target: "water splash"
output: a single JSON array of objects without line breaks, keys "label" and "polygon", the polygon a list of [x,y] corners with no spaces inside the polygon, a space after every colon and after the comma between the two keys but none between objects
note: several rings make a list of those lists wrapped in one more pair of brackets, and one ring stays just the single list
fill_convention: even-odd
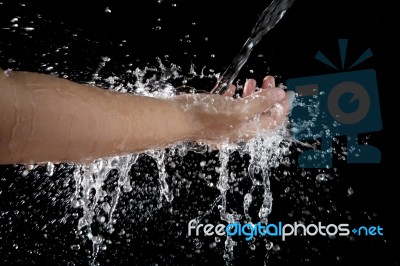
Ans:
[{"label": "water splash", "polygon": [[[277,178],[272,170],[286,161],[291,141],[288,137],[286,125],[282,125],[279,130],[271,132],[258,127],[259,121],[256,117],[253,122],[256,126],[256,136],[246,142],[233,145],[227,142],[221,143],[218,152],[212,150],[205,145],[193,142],[178,143],[166,149],[158,149],[146,151],[143,155],[148,158],[147,163],[153,162],[156,171],[153,175],[155,182],[151,185],[143,187],[135,180],[131,180],[131,176],[136,174],[135,165],[140,154],[133,154],[111,158],[104,158],[97,160],[90,164],[80,165],[75,165],[72,175],[75,182],[75,189],[71,199],[71,206],[81,212],[77,220],[77,233],[85,243],[91,243],[91,265],[97,265],[96,259],[111,242],[107,242],[112,234],[116,234],[115,229],[121,218],[120,212],[124,213],[126,208],[119,206],[122,194],[130,194],[134,196],[147,190],[153,191],[150,196],[154,196],[156,204],[149,204],[149,208],[142,208],[146,201],[139,197],[131,208],[140,209],[140,214],[131,220],[132,222],[149,219],[153,214],[165,209],[169,209],[174,203],[174,198],[179,198],[178,191],[190,188],[180,173],[180,169],[174,169],[171,174],[168,170],[172,157],[176,157],[176,165],[192,152],[201,154],[216,153],[216,162],[217,166],[214,171],[217,180],[208,181],[211,190],[215,191],[217,196],[209,198],[211,204],[203,211],[185,218],[193,219],[197,224],[206,219],[210,219],[216,212],[221,223],[247,222],[252,223],[262,222],[268,224],[268,217],[272,210],[271,178]],[[160,73],[141,79],[136,86],[143,86],[142,92],[155,97],[163,94],[159,92],[152,92],[144,88],[149,87],[155,83],[160,84],[160,89],[172,86],[169,82],[172,77],[184,76],[178,71],[175,75],[170,75],[168,80],[163,78],[168,74]],[[250,187],[246,189],[240,186],[236,178],[237,172],[230,167],[232,157],[235,153],[249,157],[249,164],[245,178],[249,181]],[[223,245],[223,257],[227,264],[235,261],[235,248],[240,243],[229,236],[219,238],[215,241],[214,245]],[[110,85],[111,89],[122,88],[122,83],[127,81],[119,77],[102,78],[107,82],[114,81]],[[46,175],[50,176],[60,173],[59,169],[50,163],[45,166]],[[239,205],[227,199],[239,190],[243,191]],[[198,253],[205,245],[198,238],[195,244]],[[203,168],[207,168],[208,162],[202,161],[196,163]],[[172,67],[163,65],[159,72],[168,71]],[[148,76],[145,70],[136,72],[142,74],[141,78]],[[249,250],[254,250],[256,246],[252,241],[249,245]],[[76,250],[81,249],[77,243],[70,248]],[[189,173],[191,179],[196,179],[197,175]],[[120,91],[127,93],[136,93],[132,90]],[[151,68],[150,73],[156,73],[155,69]],[[256,216],[251,210],[256,209]],[[270,245],[269,238],[265,245]]]},{"label": "water splash", "polygon": [[167,173],[165,169],[165,163],[166,151],[164,150],[155,150],[151,151],[148,151],[148,153],[151,157],[155,159],[157,163],[159,173],[159,177],[160,193],[160,202],[161,202],[163,196],[168,202],[172,202],[172,201],[174,197],[171,190],[170,191],[169,186],[166,179],[167,179]]},{"label": "water splash", "polygon": [[[197,224],[217,210],[221,221],[226,224],[244,220],[250,223],[256,220],[266,224],[272,209],[272,195],[270,185],[271,169],[278,167],[283,159],[289,152],[290,142],[287,137],[287,129],[284,124],[277,132],[266,131],[259,127],[259,120],[255,117],[254,124],[257,129],[256,137],[244,143],[236,144],[226,142],[219,144],[218,155],[219,166],[215,170],[219,176],[215,186],[219,194],[213,201],[209,208],[200,215],[191,219]],[[85,237],[92,242],[92,263],[95,263],[96,257],[104,244],[105,238],[104,234],[93,234],[92,226],[94,222],[101,223],[108,234],[113,233],[116,221],[113,216],[122,192],[129,193],[132,189],[129,172],[139,155],[132,154],[126,156],[100,159],[88,165],[77,165],[74,174],[76,188],[72,201],[72,206],[83,209],[83,214],[78,223],[78,232],[82,233],[85,228]],[[108,83],[110,89],[125,93],[132,93],[161,98],[169,98],[177,93],[170,81],[184,77],[180,68],[173,64],[167,66],[158,59],[159,66],[146,68],[142,70],[127,71],[134,76],[134,82],[128,84],[126,79],[114,76],[103,79]],[[163,202],[170,204],[174,201],[174,194],[169,183],[170,178],[166,170],[166,165],[169,157],[177,155],[182,158],[187,155],[189,151],[203,154],[210,151],[206,145],[194,142],[183,142],[172,145],[168,150],[164,149],[147,150],[144,154],[153,159],[158,170],[158,202],[154,209],[160,209],[164,207]],[[227,196],[233,190],[232,183],[236,182],[234,173],[230,171],[228,166],[231,156],[235,152],[250,156],[248,171],[248,176],[251,181],[251,187],[245,194],[243,198],[243,209],[228,204]],[[226,236],[224,243],[224,251],[223,258],[228,264],[234,260],[234,247],[238,244],[230,236]],[[262,188],[262,202],[258,209],[258,217],[251,217],[249,210],[253,204],[253,194],[256,188]],[[114,190],[108,191],[103,187],[113,171],[118,171],[118,183]],[[191,77],[210,78],[203,75],[203,70],[199,76],[193,66],[191,70]],[[197,243],[201,248],[203,244],[197,239]],[[254,246],[250,245],[250,250]]]},{"label": "water splash", "polygon": [[[275,132],[259,132],[258,136],[241,146],[223,144],[218,154],[218,180],[214,183],[210,181],[218,195],[212,199],[209,207],[198,216],[194,215],[184,218],[194,220],[198,223],[212,214],[216,210],[219,218],[224,223],[244,220],[251,223],[259,220],[268,223],[268,215],[272,212],[273,199],[271,189],[271,179],[281,177],[274,174],[273,169],[286,161],[290,143],[285,134],[285,129]],[[71,199],[71,206],[81,211],[80,218],[74,220],[77,224],[78,233],[91,244],[91,264],[96,265],[96,259],[106,245],[110,245],[107,234],[116,233],[116,225],[119,221],[118,211],[123,209],[120,204],[123,193],[138,194],[147,188],[143,188],[131,179],[133,166],[140,155],[132,154],[120,157],[99,159],[91,164],[83,165],[75,165],[72,176],[75,181],[75,189]],[[200,70],[196,69],[193,64],[189,74],[182,75],[180,67],[174,64],[166,65],[158,58],[158,66],[132,69],[128,69],[125,76],[116,76],[104,77],[101,72],[112,58],[103,56],[92,77],[91,84],[106,87],[111,90],[122,92],[161,98],[170,98],[176,94],[176,86],[171,85],[171,80],[183,79],[182,84],[186,86],[191,77],[211,79],[218,79],[217,75],[212,74],[208,76],[204,76],[204,67]],[[156,163],[158,170],[156,177],[159,184],[149,188],[155,189],[154,196],[159,198],[158,202],[165,200],[165,204],[153,205],[145,210],[146,214],[136,216],[131,220],[148,219],[152,212],[170,206],[177,194],[169,180],[173,177],[167,174],[167,161],[175,152],[182,158],[192,151],[203,153],[208,151],[206,146],[193,143],[180,143],[171,147],[169,154],[166,150],[154,150],[146,152]],[[251,187],[241,196],[242,204],[232,204],[226,197],[239,186],[231,183],[236,182],[233,168],[229,169],[230,156],[236,152],[250,156],[250,161],[246,178],[250,179]],[[224,79],[220,81],[219,88],[223,88],[232,82],[249,56],[252,50],[263,35],[272,28],[255,27],[252,34],[239,54],[225,72],[221,75]],[[223,241],[219,238],[215,238],[215,244],[224,243],[223,255],[226,262],[234,261],[234,250],[237,243],[230,236]],[[63,171],[49,163],[45,167],[44,172],[47,177],[56,176]],[[317,184],[326,185],[332,177],[323,172],[310,180],[317,180]],[[267,251],[264,257],[268,258],[270,249],[279,250],[279,246],[267,241],[265,247]],[[117,171],[118,181],[113,182],[114,188],[107,190],[107,182]],[[38,166],[32,165],[22,171],[21,176],[26,177],[30,171],[34,171]],[[265,22],[273,24],[267,20],[269,16],[266,9],[257,23]],[[310,127],[299,121],[295,125],[298,130],[306,130]],[[262,192],[262,202],[258,206],[256,193],[259,188]],[[139,198],[133,208],[141,209],[144,201]],[[200,240],[194,239],[195,244],[199,251],[203,245]],[[187,184],[177,182],[175,189],[184,188]],[[80,244],[70,246],[72,250],[82,249]],[[274,10],[281,15],[274,17],[280,19],[284,15],[284,11]],[[301,176],[306,177],[313,175],[309,172],[303,171]],[[290,6],[293,1],[281,1],[280,3]],[[253,217],[250,209],[257,208],[257,214]],[[350,197],[354,192],[351,186],[347,192]],[[100,224],[102,230],[95,230],[95,224]],[[253,251],[256,247],[252,242],[248,247]],[[361,58],[365,58],[369,56],[368,50]],[[14,244],[16,249],[21,250],[21,246]],[[45,66],[47,71],[51,71],[52,67]],[[179,174],[175,174],[174,178],[180,178]],[[279,4],[276,0],[271,6]],[[201,163],[202,167],[208,163]],[[74,262],[66,265],[75,265]],[[285,189],[285,194],[290,191]]]},{"label": "water splash", "polygon": [[[90,241],[92,247],[90,264],[94,265],[98,264],[96,260],[100,251],[106,249],[107,235],[114,233],[117,220],[114,216],[118,208],[118,204],[123,193],[132,193],[131,170],[139,155],[134,154],[109,158],[101,158],[89,164],[75,165],[72,175],[75,182],[75,189],[71,199],[71,206],[76,209],[80,209],[82,213],[77,222],[77,234]],[[253,202],[253,193],[255,188],[259,186],[263,188],[263,201],[258,213],[259,218],[265,223],[272,207],[272,195],[270,189],[270,168],[278,166],[284,152],[277,152],[284,136],[279,132],[272,137],[270,132],[260,132],[258,136],[243,146],[222,143],[218,154],[219,166],[217,170],[219,176],[215,186],[219,193],[209,208],[201,215],[193,219],[198,223],[216,209],[219,213],[220,220],[225,223],[232,223],[242,220],[241,210],[229,205],[227,196],[233,189],[231,183],[236,181],[235,176],[228,166],[232,153],[237,152],[251,156],[249,175],[252,181],[252,187],[245,195],[243,201],[244,216],[250,223],[252,219],[249,210]],[[89,84],[103,87],[123,93],[132,93],[145,96],[161,98],[170,98],[176,95],[177,91],[171,81],[181,79],[183,87],[193,78],[208,79],[218,79],[219,75],[212,72],[209,76],[204,74],[205,67],[198,71],[193,64],[189,73],[183,75],[180,67],[174,64],[166,65],[157,57],[158,66],[126,70],[125,76],[110,76],[105,78],[102,74],[103,70],[112,59],[105,55],[100,58],[98,66],[93,73]],[[222,90],[226,85],[231,83],[247,60],[253,48],[260,40],[283,16],[294,0],[282,0],[281,2],[273,1],[269,7],[263,12],[252,33],[240,53],[224,73],[217,89]],[[147,155],[154,159],[158,170],[158,192],[159,196],[158,205],[152,209],[163,209],[163,200],[170,204],[174,199],[174,194],[168,181],[169,177],[166,170],[166,161],[169,154],[163,149],[145,151]],[[208,151],[208,146],[193,142],[179,143],[171,147],[170,151],[176,151],[179,156],[183,157],[190,151],[204,153]],[[226,262],[234,261],[234,247],[238,244],[228,235],[224,242],[224,258]],[[46,166],[46,173],[50,178],[55,172],[55,165],[49,162]],[[115,174],[118,178],[110,189],[107,184]],[[80,249],[80,245],[72,245],[71,249],[76,250]],[[46,71],[52,71],[53,67],[46,66]],[[110,13],[110,9],[106,8],[105,12]],[[197,245],[201,247],[199,240]],[[257,178],[260,173],[261,179]]]},{"label": "water splash", "polygon": [[[92,224],[96,221],[103,225],[108,233],[114,232],[113,224],[114,224],[113,214],[117,206],[121,192],[130,192],[132,189],[130,182],[130,177],[129,172],[133,164],[136,162],[137,157],[136,153],[124,156],[97,160],[90,164],[80,165],[76,165],[73,174],[76,186],[75,192],[71,200],[73,208],[82,208],[83,214],[79,220],[77,228],[80,235],[85,228],[87,238],[92,241],[92,262],[95,263],[96,258],[101,246],[103,245],[104,238],[101,234],[93,235],[92,228]],[[116,187],[113,191],[107,191],[104,187],[106,181],[109,177],[112,170],[117,170],[119,176]],[[107,195],[111,199],[109,203],[106,199]],[[100,215],[100,213],[105,213],[105,216]]]}]

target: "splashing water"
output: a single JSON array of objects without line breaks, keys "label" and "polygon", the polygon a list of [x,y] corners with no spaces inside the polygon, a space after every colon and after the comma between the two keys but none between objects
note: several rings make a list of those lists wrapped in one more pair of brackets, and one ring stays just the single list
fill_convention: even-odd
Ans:
[{"label": "splashing water", "polygon": [[[125,156],[99,159],[90,164],[76,165],[73,174],[76,186],[71,201],[71,206],[82,209],[82,215],[79,219],[76,232],[92,242],[91,262],[92,265],[97,265],[96,258],[99,252],[107,247],[105,234],[112,234],[117,220],[113,217],[122,193],[128,193],[132,191],[131,180],[133,166],[137,160],[140,154],[131,154]],[[201,215],[194,218],[197,224],[217,209],[222,223],[232,223],[243,220],[240,209],[236,209],[228,203],[227,197],[233,188],[231,184],[235,181],[235,173],[229,170],[228,164],[233,153],[238,152],[242,155],[251,155],[250,164],[248,170],[248,175],[251,181],[251,188],[246,193],[243,199],[243,205],[244,219],[248,222],[253,222],[248,210],[251,206],[255,188],[259,187],[263,189],[261,206],[259,207],[257,220],[267,224],[272,205],[272,194],[270,190],[270,168],[278,167],[281,161],[289,152],[289,141],[285,143],[286,137],[286,126],[275,132],[268,132],[258,128],[256,137],[247,142],[235,145],[225,142],[220,145],[218,154],[219,166],[215,169],[219,176],[215,186],[219,193],[210,207]],[[146,79],[142,78],[149,73],[154,73],[157,69],[151,68],[132,71],[136,76],[136,83],[123,91],[123,79],[116,77],[109,77],[105,79],[110,85],[111,89],[123,92],[137,93],[146,96],[169,98],[174,91],[173,86],[168,83],[169,79],[180,77],[179,69],[174,65],[167,67],[159,61],[158,71],[162,74]],[[174,199],[174,194],[169,183],[166,168],[170,155],[177,155],[182,158],[190,151],[202,154],[209,152],[207,146],[192,142],[178,143],[170,147],[169,151],[161,149],[149,150],[143,153],[153,159],[158,170],[158,204],[152,208],[159,209],[165,204],[171,203]],[[234,247],[238,244],[228,235],[224,242],[224,260],[228,263],[234,261]],[[106,189],[106,184],[115,170],[117,171],[118,179],[114,189]],[[54,173],[54,165],[49,163],[46,167],[49,176]],[[93,228],[94,223],[100,224],[102,229],[94,233]],[[153,84],[159,89],[154,90]],[[202,245],[198,239],[198,245]],[[258,121],[253,121],[257,125]]]},{"label": "splashing water", "polygon": [[[78,232],[82,232],[82,229],[86,228],[88,239],[92,241],[93,247],[92,257],[94,261],[101,246],[104,240],[101,235],[93,235],[91,227],[96,216],[98,222],[104,225],[107,231],[111,234],[114,230],[113,225],[113,214],[117,206],[121,192],[129,192],[132,190],[129,173],[131,167],[137,159],[137,155],[132,154],[125,156],[117,157],[106,159],[100,159],[90,164],[84,165],[76,165],[73,175],[76,183],[76,189],[71,201],[73,208],[83,208],[83,215],[78,222]],[[116,187],[114,191],[107,192],[103,187],[112,169],[119,171],[119,176]],[[106,213],[106,217],[97,215],[99,212],[99,207]],[[106,196],[111,198],[110,202],[105,201]],[[102,202],[100,207],[100,202]]]},{"label": "splashing water", "polygon": [[156,150],[154,151],[149,151],[148,153],[150,156],[156,160],[159,172],[159,177],[160,193],[160,197],[165,197],[165,198],[168,202],[172,202],[173,198],[174,198],[172,193],[169,188],[166,178],[167,174],[165,168],[165,163],[166,151],[164,150]]},{"label": "splashing water", "polygon": [[[49,163],[43,166],[14,166],[10,171],[2,172],[0,197],[3,204],[0,210],[1,229],[0,236],[4,243],[0,248],[3,262],[25,263],[44,262],[73,266],[87,264],[98,265],[101,260],[106,265],[120,265],[129,263],[133,265],[170,265],[206,263],[224,259],[226,264],[239,263],[244,252],[246,261],[255,260],[254,250],[263,252],[267,263],[269,255],[281,261],[294,261],[289,248],[274,239],[261,237],[249,242],[231,236],[188,238],[186,231],[188,222],[222,224],[236,221],[249,223],[274,222],[275,214],[279,217],[279,207],[283,205],[284,220],[298,219],[302,222],[313,221],[327,213],[330,217],[339,215],[340,221],[354,217],[352,208],[346,209],[336,204],[332,189],[333,176],[325,169],[319,169],[317,175],[311,170],[300,169],[299,175],[293,167],[288,172],[281,170],[285,165],[295,167],[295,163],[287,157],[292,140],[286,137],[286,128],[273,132],[259,132],[255,138],[237,145],[221,143],[219,151],[210,150],[207,146],[194,143],[179,143],[165,150],[159,149],[112,158],[101,158],[92,163],[83,165],[56,165]],[[122,64],[125,74],[108,76],[103,75],[117,59],[113,55],[101,54],[96,65],[87,72],[90,84],[116,91],[160,98],[171,98],[177,93],[176,81],[189,86],[192,79],[219,80],[218,87],[220,95],[232,83],[260,40],[283,16],[294,1],[275,1],[262,14],[244,46],[223,74],[215,75],[213,70],[207,77],[207,66],[191,66],[190,73],[182,74],[181,66],[163,62],[158,58],[158,64],[136,69]],[[40,61],[40,71],[82,81],[82,72],[76,78],[72,63],[59,66],[48,57]],[[321,248],[307,240],[293,249],[302,253],[302,262],[321,256]],[[306,131],[309,136],[316,137],[311,131],[316,122],[314,118],[306,121],[291,121],[291,129],[293,133]],[[301,102],[294,102],[317,118],[320,114],[319,101]],[[73,52],[67,43],[59,46],[48,43],[46,55],[51,55],[53,47],[55,55]],[[35,28],[20,26],[26,36],[35,39],[42,25],[38,22]],[[338,192],[351,198],[359,192],[354,185]],[[20,25],[31,20],[19,17]],[[343,146],[340,152],[343,156],[347,151]],[[1,57],[7,59],[5,53],[0,49]],[[55,60],[71,57],[58,56]],[[12,18],[13,25],[18,18]],[[108,6],[104,12],[110,13]],[[12,35],[17,35],[12,27]],[[185,263],[179,263],[183,257]],[[201,154],[193,156],[194,152]]]},{"label": "splashing water", "polygon": [[[209,208],[203,213],[193,219],[198,223],[217,208],[220,220],[225,223],[233,223],[244,219],[250,223],[254,221],[249,211],[253,204],[253,194],[256,188],[262,188],[262,203],[258,211],[257,219],[264,223],[268,223],[268,217],[272,209],[272,194],[270,188],[271,169],[279,166],[284,156],[288,155],[290,142],[286,140],[286,127],[274,132],[268,132],[258,129],[258,135],[246,143],[235,145],[224,143],[220,145],[218,156],[220,166],[216,170],[219,176],[215,186],[219,193]],[[106,234],[112,234],[115,230],[116,219],[114,215],[117,209],[122,193],[129,193],[133,190],[131,178],[133,166],[137,160],[140,154],[132,154],[118,157],[99,159],[90,164],[74,165],[73,176],[75,183],[75,190],[71,198],[71,206],[83,211],[77,223],[77,234],[90,241],[92,247],[90,264],[98,265],[96,259],[100,251],[106,249]],[[134,81],[115,76],[104,78],[100,75],[100,71],[112,59],[106,56],[101,58],[101,62],[88,83],[92,85],[107,84],[108,89],[121,92],[160,98],[169,98],[174,96],[177,92],[174,86],[170,84],[170,80],[182,78],[179,66],[172,64],[167,68],[158,58],[159,67],[149,67],[127,71]],[[223,74],[214,93],[222,94],[235,78],[249,57],[252,50],[264,35],[277,24],[294,0],[272,1],[270,6],[262,13],[249,38],[236,58]],[[251,181],[251,187],[245,194],[243,198],[243,215],[240,214],[241,210],[229,205],[228,196],[235,187],[235,173],[228,168],[231,156],[235,152],[250,156],[250,164],[248,168],[248,175]],[[166,169],[167,159],[170,154],[165,150],[147,150],[145,154],[154,159],[158,172],[158,189],[159,199],[156,208],[163,208],[163,204],[171,203],[174,199],[174,195]],[[169,148],[170,152],[176,150],[179,156],[183,157],[190,151],[201,153],[209,152],[207,146],[194,143],[179,143]],[[230,236],[226,236],[224,243],[224,251],[223,258],[228,263],[234,261],[234,247],[238,244]],[[106,183],[116,171],[118,177],[114,189],[107,189]],[[49,162],[46,166],[47,176],[53,176],[56,166]],[[198,76],[193,65],[189,73],[191,77],[210,78],[204,76],[203,71]],[[96,224],[100,224],[100,229],[94,230]],[[254,250],[255,246],[251,244],[250,249]],[[73,249],[77,249],[78,245],[74,245]],[[187,79],[186,75],[184,79],[186,85]],[[198,246],[202,244],[197,240]],[[270,241],[267,245],[273,245]]]}]

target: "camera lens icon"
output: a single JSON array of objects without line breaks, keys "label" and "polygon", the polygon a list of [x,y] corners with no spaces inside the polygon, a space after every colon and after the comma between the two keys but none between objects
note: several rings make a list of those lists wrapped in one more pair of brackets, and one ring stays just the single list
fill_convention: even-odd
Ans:
[{"label": "camera lens icon", "polygon": [[[366,89],[358,83],[349,81],[340,83],[333,88],[330,92],[328,98],[328,110],[331,116],[338,122],[344,124],[355,124],[359,122],[364,119],[367,115],[369,111],[371,104],[370,98],[368,93]],[[341,98],[346,95],[351,95],[352,97],[348,103],[349,104],[355,103],[359,106],[355,111],[349,112],[342,110],[343,106],[341,102]]]}]

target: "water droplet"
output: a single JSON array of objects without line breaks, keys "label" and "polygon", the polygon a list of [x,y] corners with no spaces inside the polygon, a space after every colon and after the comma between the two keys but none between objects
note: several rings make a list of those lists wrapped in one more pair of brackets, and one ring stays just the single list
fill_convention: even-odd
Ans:
[{"label": "water droplet", "polygon": [[347,191],[349,197],[350,196],[354,194],[354,191],[352,187],[349,187]]},{"label": "water droplet", "polygon": [[103,237],[101,236],[93,236],[92,239],[93,244],[94,244],[98,245],[103,243]]},{"label": "water droplet", "polygon": [[71,250],[80,250],[80,245],[76,244],[77,245],[72,245],[70,246]]},{"label": "water droplet", "polygon": [[320,182],[324,182],[328,180],[327,177],[327,175],[323,173],[320,174],[319,173],[316,177],[316,180]]},{"label": "water droplet", "polygon": [[26,177],[29,173],[29,171],[28,170],[24,170],[21,175],[22,177]]},{"label": "water droplet", "polygon": [[106,219],[104,216],[98,216],[97,219],[100,223],[104,223]]},{"label": "water droplet", "polygon": [[73,208],[78,208],[82,206],[82,201],[74,196],[71,200],[71,204]]},{"label": "water droplet", "polygon": [[279,244],[274,244],[272,247],[273,250],[275,251],[279,251],[280,249],[280,248]]},{"label": "water droplet", "polygon": [[195,238],[193,241],[194,245],[195,245],[196,249],[200,249],[201,248],[203,244],[199,239]]},{"label": "water droplet", "polygon": [[247,193],[244,198],[244,204],[248,205],[252,203],[252,195],[249,193]]},{"label": "water droplet", "polygon": [[[46,165],[46,172],[48,176],[53,176],[54,172],[54,168],[55,168],[54,164],[50,162],[49,161]],[[50,70],[54,68],[51,67],[49,67],[45,70]]]}]

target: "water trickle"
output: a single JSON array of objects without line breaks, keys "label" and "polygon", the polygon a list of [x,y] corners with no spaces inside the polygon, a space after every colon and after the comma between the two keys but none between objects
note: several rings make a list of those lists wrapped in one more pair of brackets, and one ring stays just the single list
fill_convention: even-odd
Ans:
[{"label": "water trickle", "polygon": [[[75,192],[71,199],[71,203],[74,208],[80,208],[84,211],[82,217],[79,219],[77,228],[79,232],[84,232],[81,230],[86,230],[86,236],[92,243],[92,258],[94,264],[98,253],[103,246],[104,239],[102,235],[93,235],[92,228],[92,224],[96,221],[103,225],[108,233],[114,232],[114,223],[113,214],[118,204],[119,199],[122,192],[129,192],[132,190],[130,177],[129,173],[132,166],[136,161],[138,155],[134,154],[106,159],[100,159],[90,164],[80,165],[76,165],[73,174],[75,182]],[[108,191],[104,189],[104,185],[112,170],[118,170],[118,179],[116,187],[113,191]],[[104,211],[105,216],[98,215],[100,209]],[[111,198],[110,202],[105,201],[107,196]]]},{"label": "water trickle", "polygon": [[48,162],[46,166],[46,171],[48,176],[53,176],[54,172],[54,168],[55,168],[54,164],[50,162]]},{"label": "water trickle", "polygon": [[166,151],[164,150],[156,150],[154,151],[149,151],[149,155],[155,159],[158,167],[159,175],[160,194],[160,198],[165,197],[165,198],[168,202],[172,202],[172,201],[174,197],[172,192],[170,189],[166,179],[167,179],[167,173],[165,169],[165,161]]}]

